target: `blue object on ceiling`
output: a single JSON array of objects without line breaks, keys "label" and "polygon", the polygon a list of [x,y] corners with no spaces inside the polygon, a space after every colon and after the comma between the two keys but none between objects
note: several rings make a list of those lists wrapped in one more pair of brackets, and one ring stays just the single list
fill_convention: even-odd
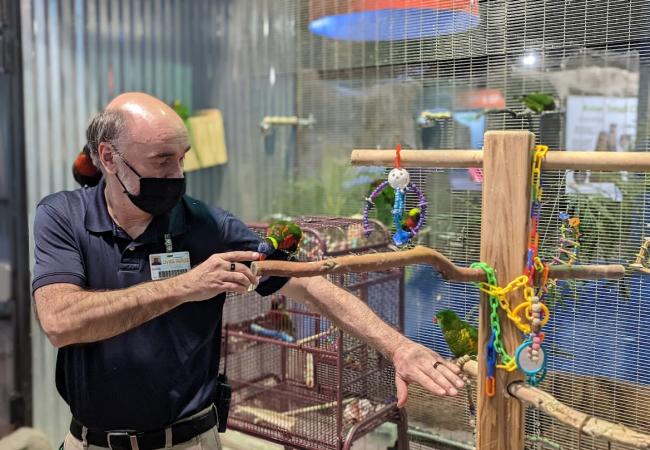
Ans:
[{"label": "blue object on ceiling", "polygon": [[436,9],[430,8],[410,8],[396,9],[390,8],[325,16],[317,18],[309,24],[309,30],[316,35],[338,40],[363,41],[386,41],[427,38],[468,31],[480,23],[480,16],[463,10]]}]

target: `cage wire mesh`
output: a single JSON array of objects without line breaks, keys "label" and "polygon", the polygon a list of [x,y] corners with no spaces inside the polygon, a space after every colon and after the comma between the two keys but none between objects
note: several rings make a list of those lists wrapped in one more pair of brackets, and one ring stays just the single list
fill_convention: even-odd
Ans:
[{"label": "cage wire mesh", "polygon": [[[224,344],[222,366],[233,388],[232,404],[228,427],[283,444],[288,448],[313,449],[341,449],[348,439],[352,442],[383,423],[399,419],[395,406],[394,368],[388,359],[362,341],[336,328],[332,322],[317,311],[277,293],[265,298],[252,292],[229,296],[224,307]],[[360,219],[320,217],[301,217],[296,223],[302,228],[303,240],[293,259],[300,261],[316,261],[339,255],[358,254],[388,250],[389,234],[380,222],[373,222],[374,232],[366,237]],[[384,321],[399,330],[404,330],[403,271],[398,269],[366,273],[334,274],[327,277],[334,283],[346,289],[362,300]],[[263,237],[267,228],[262,224],[250,224]]]},{"label": "cage wire mesh", "polygon": [[[450,1],[447,9],[467,7],[479,15],[477,23],[452,23],[446,34],[430,36],[429,31],[440,27],[444,12],[429,9],[430,2],[407,2],[414,10],[381,22],[369,14],[359,26],[373,28],[377,37],[364,40],[324,37],[309,30],[315,17],[328,11],[341,15],[357,12],[358,5],[372,2],[297,0],[287,10],[296,17],[296,112],[299,117],[315,117],[314,126],[297,128],[294,168],[283,182],[273,186],[271,212],[288,215],[325,214],[338,217],[359,216],[371,182],[385,179],[387,168],[351,167],[348,162],[352,148],[419,148],[444,150],[482,148],[484,131],[529,129],[535,133],[537,141],[556,150],[648,151],[648,102],[650,39],[650,1],[619,1]],[[547,327],[551,372],[541,387],[563,402],[586,413],[645,432],[650,432],[650,367],[641,343],[648,342],[648,274],[632,268],[622,281],[562,282],[548,299],[553,317]],[[579,217],[582,231],[578,264],[621,263],[629,267],[643,251],[644,238],[650,236],[646,174],[556,171],[543,173],[544,195],[540,228],[542,257],[550,262],[558,253],[562,212]],[[410,169],[412,180],[422,188],[430,201],[425,225],[416,242],[437,249],[463,267],[480,260],[481,174],[462,169]],[[438,309],[451,308],[473,324],[477,321],[479,294],[472,285],[446,282],[425,265],[406,268],[405,334],[446,356],[450,356],[440,330],[431,320]],[[469,445],[474,444],[466,391],[453,398],[437,398],[412,385],[408,405],[409,423],[414,429]],[[526,411],[526,444],[529,449],[625,448],[579,435],[542,413]],[[612,105],[629,109],[613,130],[608,123],[579,123],[571,111],[587,102],[601,108],[605,122]],[[534,92],[550,92],[557,100],[557,109],[527,116],[521,97]],[[412,448],[446,448],[443,443],[413,438]],[[390,227],[390,221],[378,206],[373,215]],[[604,140],[584,139],[591,132]],[[416,199],[407,197],[407,208],[415,205]],[[405,30],[413,31],[406,39],[398,35]],[[379,37],[382,26],[389,33]]]}]

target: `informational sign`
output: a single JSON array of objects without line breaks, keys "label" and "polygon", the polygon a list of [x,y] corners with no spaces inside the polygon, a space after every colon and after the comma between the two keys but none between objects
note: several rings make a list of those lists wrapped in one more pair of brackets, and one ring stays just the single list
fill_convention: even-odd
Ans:
[{"label": "informational sign", "polygon": [[[638,97],[632,97],[573,96],[568,96],[566,110],[566,149],[573,151],[629,151],[633,149],[636,137]],[[611,175],[607,176],[602,173],[586,171],[567,171],[566,190],[569,194],[580,193],[606,196],[618,201],[622,201],[622,195]],[[625,179],[626,174],[618,174],[613,178]]]}]

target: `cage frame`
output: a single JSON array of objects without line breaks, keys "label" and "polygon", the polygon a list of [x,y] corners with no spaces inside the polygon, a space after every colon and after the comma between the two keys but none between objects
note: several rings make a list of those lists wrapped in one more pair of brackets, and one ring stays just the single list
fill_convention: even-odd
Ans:
[{"label": "cage frame", "polygon": [[[342,330],[336,328],[336,338],[339,343],[336,350],[331,350],[303,345],[300,341],[292,343],[243,331],[245,320],[234,324],[225,322],[222,325],[222,342],[221,359],[226,370],[229,353],[229,339],[234,336],[253,342],[268,344],[280,349],[281,359],[282,382],[289,381],[284,379],[287,374],[286,368],[290,350],[305,352],[313,355],[315,367],[319,360],[335,362],[336,368],[336,384],[334,388],[336,406],[335,449],[340,450],[349,450],[354,442],[386,422],[394,423],[397,427],[398,450],[407,450],[409,445],[407,413],[404,408],[397,408],[397,401],[392,401],[351,426],[344,435],[343,410],[346,401],[343,397],[345,386],[353,384],[359,380],[343,381],[344,355],[367,345],[363,342],[348,349],[343,345],[345,334]],[[334,258],[349,254],[351,250],[366,252],[376,252],[386,249],[390,242],[390,235],[385,225],[377,220],[370,219],[376,231],[374,240],[363,246],[329,249],[327,236],[316,224],[340,221],[348,225],[362,226],[361,219],[335,218],[314,215],[302,217],[298,220],[304,235],[311,235],[318,244],[321,258]],[[405,324],[405,288],[404,271],[400,268],[392,268],[375,279],[369,279],[368,274],[363,274],[361,281],[346,285],[342,281],[343,275],[333,275],[335,282],[351,292],[360,291],[360,299],[368,304],[368,291],[370,287],[380,285],[385,282],[398,281],[397,328],[403,332]],[[313,440],[314,446],[304,445],[290,438],[291,432],[285,433],[286,438],[275,437],[271,431],[265,432],[257,430],[265,428],[255,424],[255,429],[250,426],[250,422],[237,417],[231,412],[228,421],[228,428],[294,449],[308,450],[332,447],[324,441]],[[248,227],[259,232],[268,228],[268,222],[250,222]],[[312,317],[319,323],[319,318],[325,318],[316,312],[287,310]],[[385,368],[375,367],[371,372],[380,372]],[[248,380],[248,384],[258,383],[261,379]],[[317,370],[313,369],[314,383],[316,384]],[[315,335],[322,334],[320,328],[316,326]],[[239,387],[233,383],[233,392]],[[378,233],[384,239],[376,239]],[[274,297],[283,297],[277,292]],[[359,377],[368,377],[369,372]],[[308,439],[300,437],[304,442]]]}]

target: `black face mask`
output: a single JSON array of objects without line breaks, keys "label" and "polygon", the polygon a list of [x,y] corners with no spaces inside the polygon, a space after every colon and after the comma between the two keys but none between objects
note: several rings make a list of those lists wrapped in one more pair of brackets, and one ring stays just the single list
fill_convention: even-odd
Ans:
[{"label": "black face mask", "polygon": [[145,212],[156,216],[161,215],[169,211],[178,203],[185,192],[185,178],[159,178],[143,177],[120,155],[127,167],[139,177],[140,187],[139,194],[134,195],[129,192],[124,184],[116,174],[118,180],[124,189],[124,192],[135,206]]}]

